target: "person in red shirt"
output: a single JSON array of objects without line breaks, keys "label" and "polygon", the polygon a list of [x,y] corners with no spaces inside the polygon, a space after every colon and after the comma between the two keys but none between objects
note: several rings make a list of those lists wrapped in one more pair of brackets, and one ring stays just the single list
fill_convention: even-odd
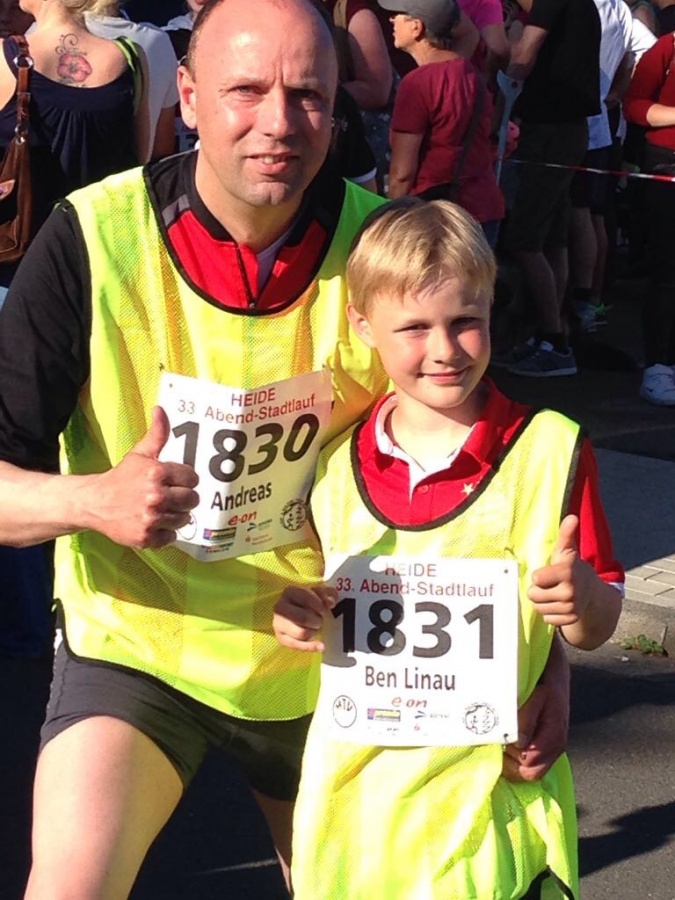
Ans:
[{"label": "person in red shirt", "polygon": [[[656,405],[675,406],[675,259],[672,254],[675,243],[675,223],[672,212],[675,199],[675,185],[652,180],[645,187],[645,204],[648,211],[648,240],[652,249],[651,262],[652,289],[642,306],[643,341],[645,364],[640,392],[642,398]],[[644,169],[655,174],[675,175],[675,35],[670,33],[660,38],[640,59],[624,100],[624,112],[628,121],[647,128],[644,155]]]},{"label": "person in red shirt", "polygon": [[409,194],[455,199],[480,222],[491,245],[495,247],[499,223],[504,214],[504,199],[495,177],[490,136],[492,101],[481,76],[472,64],[453,50],[453,34],[461,13],[454,0],[379,0],[381,6],[393,12],[392,20],[396,45],[410,54],[419,66],[402,79],[395,99],[390,136],[392,152],[389,181],[389,197],[395,198]]}]

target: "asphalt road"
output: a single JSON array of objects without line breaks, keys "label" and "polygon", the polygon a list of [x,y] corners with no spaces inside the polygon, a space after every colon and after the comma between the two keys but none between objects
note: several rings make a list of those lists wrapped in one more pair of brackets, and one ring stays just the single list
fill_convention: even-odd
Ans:
[{"label": "asphalt road", "polygon": [[[569,740],[577,787],[583,896],[589,900],[675,900],[675,660],[645,657],[610,645],[592,653],[570,651],[573,676],[573,721]],[[280,900],[285,896],[265,827],[236,773],[231,772],[219,756],[209,758],[171,821],[150,852],[132,895],[134,900]],[[47,664],[0,660],[0,706],[3,726],[0,747],[0,900],[20,900],[29,860],[30,787],[35,757],[36,737],[48,682]]]},{"label": "asphalt road", "polygon": [[611,644],[592,653],[570,650],[573,678],[570,753],[575,777],[579,815],[582,897],[593,900],[675,900],[675,660],[647,657]]}]

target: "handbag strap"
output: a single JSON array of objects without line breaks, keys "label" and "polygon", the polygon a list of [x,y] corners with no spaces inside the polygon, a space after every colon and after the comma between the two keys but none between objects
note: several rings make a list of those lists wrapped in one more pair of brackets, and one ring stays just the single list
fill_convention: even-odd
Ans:
[{"label": "handbag strap", "polygon": [[28,44],[24,35],[16,35],[11,38],[17,44],[18,50],[14,62],[18,69],[17,84],[17,115],[15,131],[15,139],[22,144],[28,137],[29,113],[30,100],[29,83],[30,72],[35,62],[30,55]]},{"label": "handbag strap", "polygon": [[459,188],[460,179],[471,146],[474,138],[481,112],[483,107],[486,90],[486,86],[482,76],[478,75],[478,96],[472,112],[471,118],[463,139],[461,153],[451,184],[454,187]]}]

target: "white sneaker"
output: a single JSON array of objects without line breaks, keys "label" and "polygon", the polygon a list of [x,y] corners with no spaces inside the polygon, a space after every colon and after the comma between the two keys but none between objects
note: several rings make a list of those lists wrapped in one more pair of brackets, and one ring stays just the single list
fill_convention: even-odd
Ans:
[{"label": "white sneaker", "polygon": [[642,398],[655,405],[675,406],[675,371],[668,365],[656,364],[644,370],[639,394]]}]

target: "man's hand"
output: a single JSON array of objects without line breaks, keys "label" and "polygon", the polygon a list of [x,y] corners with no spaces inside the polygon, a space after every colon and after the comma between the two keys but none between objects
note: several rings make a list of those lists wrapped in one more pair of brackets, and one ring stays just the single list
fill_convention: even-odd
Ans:
[{"label": "man's hand", "polygon": [[198,483],[198,477],[192,467],[181,463],[159,461],[158,457],[170,434],[170,424],[162,407],[153,407],[151,426],[145,435],[117,466],[104,473],[86,479],[77,490],[82,494],[77,501],[88,513],[87,527],[97,531],[121,545],[145,549],[163,547],[176,540],[176,531],[190,522],[190,511],[198,505],[199,497],[194,489]]},{"label": "man's hand", "polygon": [[536,781],[543,777],[555,761],[566,750],[569,724],[570,676],[569,666],[561,639],[555,636],[542,678],[530,697],[518,712],[519,739],[516,744],[508,745],[505,749],[502,773],[509,781]]},{"label": "man's hand", "polygon": [[285,589],[275,608],[273,622],[274,633],[279,643],[291,649],[322,653],[325,645],[316,637],[322,626],[324,615],[333,608],[337,601],[337,592],[332,588],[324,585],[315,587],[290,586]]}]

